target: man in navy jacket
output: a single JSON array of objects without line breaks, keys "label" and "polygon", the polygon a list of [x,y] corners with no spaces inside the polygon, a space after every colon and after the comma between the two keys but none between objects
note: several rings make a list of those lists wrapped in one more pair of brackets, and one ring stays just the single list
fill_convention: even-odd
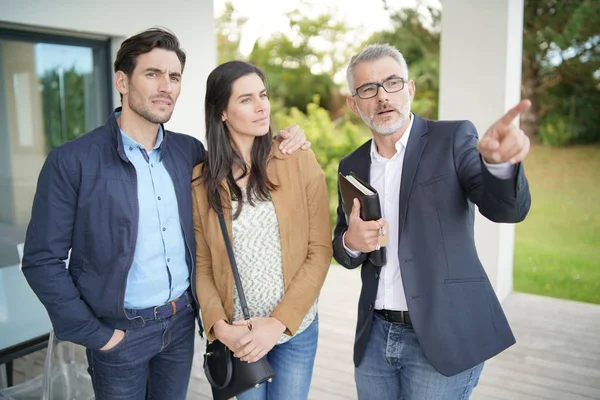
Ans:
[{"label": "man in navy jacket", "polygon": [[[194,347],[194,332],[197,303],[195,292],[195,246],[191,199],[191,174],[193,167],[205,158],[205,149],[198,140],[190,136],[166,130],[163,125],[170,119],[181,88],[181,80],[186,58],[176,37],[165,29],[149,29],[124,41],[114,63],[116,88],[121,94],[122,106],[110,115],[107,124],[53,150],[41,170],[25,243],[22,269],[29,283],[48,311],[56,336],[85,346],[96,399],[126,398],[131,399],[185,399],[190,376]],[[289,139],[281,145],[292,152],[304,143],[304,134],[296,127],[281,134]],[[65,262],[70,256],[68,270]]]},{"label": "man in navy jacket", "polygon": [[[515,340],[496,296],[477,255],[474,239],[474,203],[485,217],[496,222],[514,223],[524,220],[530,205],[530,194],[521,162],[529,152],[529,140],[511,121],[531,105],[524,100],[493,125],[479,142],[475,127],[468,121],[429,121],[409,112],[415,93],[415,83],[409,77],[406,62],[398,50],[388,45],[370,45],[351,59],[347,73],[351,93],[347,104],[370,128],[374,138],[340,161],[339,170],[344,175],[353,172],[378,192],[383,218],[378,221],[363,221],[360,217],[360,206],[355,199],[352,211],[347,220],[340,201],[334,238],[334,258],[345,267],[351,269],[361,266],[362,290],[360,295],[354,352],[355,377],[359,400],[436,400],[467,399],[480,376],[484,361],[513,344]],[[384,246],[387,253],[387,263],[381,267],[369,261],[368,253]]]}]

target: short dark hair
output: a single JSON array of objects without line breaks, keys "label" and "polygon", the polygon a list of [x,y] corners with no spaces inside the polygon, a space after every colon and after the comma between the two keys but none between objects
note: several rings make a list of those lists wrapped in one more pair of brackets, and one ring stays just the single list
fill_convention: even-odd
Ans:
[{"label": "short dark hair", "polygon": [[138,56],[150,52],[155,48],[159,48],[175,52],[181,64],[181,72],[183,72],[186,60],[186,54],[180,47],[178,38],[171,32],[163,28],[151,28],[126,39],[121,45],[114,62],[114,72],[123,71],[129,78],[136,66]]}]

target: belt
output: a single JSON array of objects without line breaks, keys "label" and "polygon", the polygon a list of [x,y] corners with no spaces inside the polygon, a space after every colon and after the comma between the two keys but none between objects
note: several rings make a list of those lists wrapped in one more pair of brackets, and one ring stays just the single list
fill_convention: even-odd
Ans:
[{"label": "belt", "polygon": [[405,325],[411,325],[411,320],[408,311],[402,311],[384,310],[386,309],[380,310],[377,309],[373,311],[380,316],[388,322],[395,323],[399,323]]},{"label": "belt", "polygon": [[126,309],[129,318],[137,317],[141,317],[145,319],[156,320],[160,318],[165,319],[175,315],[177,311],[182,310],[191,302],[189,292],[187,290],[182,296],[171,301],[163,305],[142,309]]}]

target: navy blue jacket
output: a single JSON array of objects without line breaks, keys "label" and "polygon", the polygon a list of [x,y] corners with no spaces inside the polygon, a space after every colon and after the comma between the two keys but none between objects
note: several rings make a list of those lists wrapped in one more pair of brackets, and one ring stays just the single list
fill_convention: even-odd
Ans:
[{"label": "navy blue jacket", "polygon": [[[51,151],[40,173],[25,242],[22,269],[26,279],[47,310],[58,338],[80,344],[92,349],[98,349],[104,346],[112,336],[113,330],[103,320],[125,319],[124,302],[127,275],[133,260],[137,236],[139,215],[136,170],[126,156],[114,112],[106,124]],[[191,175],[193,167],[205,158],[204,146],[194,137],[165,130],[164,139],[161,148],[164,165],[173,180],[190,270],[190,280],[194,294],[195,272],[195,245],[191,197]],[[69,268],[65,269],[65,261],[71,248]]]},{"label": "navy blue jacket", "polygon": [[[515,340],[505,316],[477,254],[474,239],[474,203],[482,215],[494,222],[514,223],[522,221],[528,213],[531,199],[522,164],[517,165],[514,178],[505,180],[495,178],[485,167],[476,148],[478,137],[475,127],[469,121],[431,121],[415,116],[403,163],[399,203],[399,221],[391,221],[400,230],[398,251],[402,280],[412,323],[424,353],[435,369],[444,375],[451,376],[475,366],[513,344]],[[340,204],[338,208],[336,228],[334,234],[334,258],[346,268],[355,268],[361,265],[362,290],[360,295],[354,352],[354,362],[357,367],[362,361],[370,331],[381,268],[372,265],[365,255],[352,259],[343,250],[342,235],[347,229],[346,219]],[[370,177],[370,156],[371,140],[340,161],[339,171],[345,174],[352,171],[360,178],[368,182]]]}]

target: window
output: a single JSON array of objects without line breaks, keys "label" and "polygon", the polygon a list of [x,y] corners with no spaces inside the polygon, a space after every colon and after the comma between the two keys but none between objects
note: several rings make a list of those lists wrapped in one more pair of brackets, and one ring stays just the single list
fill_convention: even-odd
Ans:
[{"label": "window", "polygon": [[109,40],[92,40],[4,29],[0,29],[0,267],[19,264],[17,248],[24,240],[39,172],[48,153],[52,149],[89,131],[105,122],[111,110],[110,99],[110,87]]}]

